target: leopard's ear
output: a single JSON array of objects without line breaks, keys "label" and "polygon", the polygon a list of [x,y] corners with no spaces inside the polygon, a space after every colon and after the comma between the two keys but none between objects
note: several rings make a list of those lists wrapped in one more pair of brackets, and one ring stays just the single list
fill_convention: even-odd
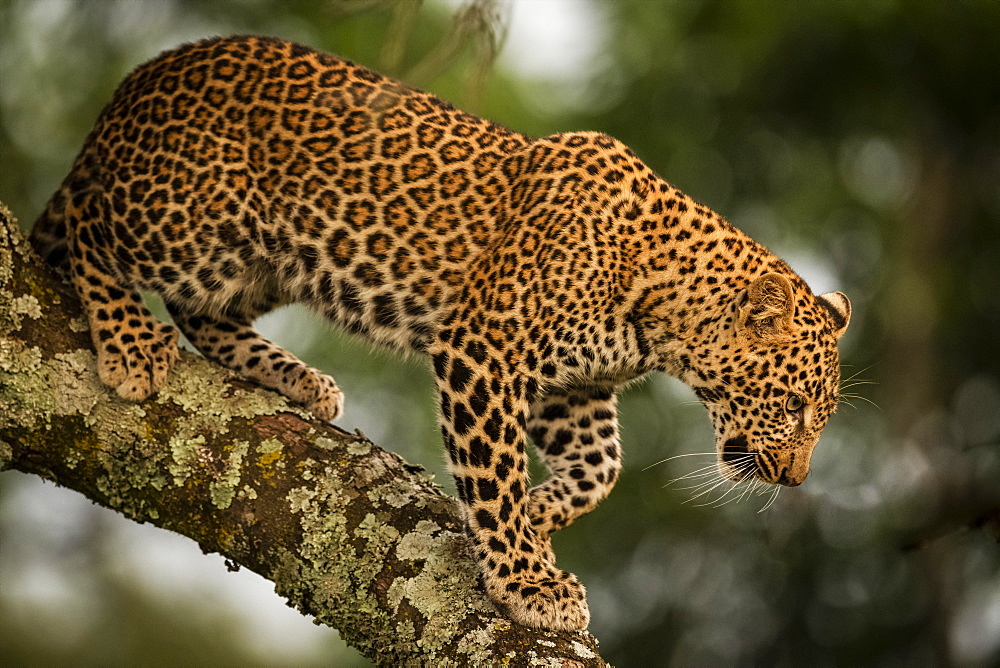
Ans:
[{"label": "leopard's ear", "polygon": [[740,298],[737,321],[737,332],[762,340],[781,338],[790,332],[795,308],[792,286],[786,277],[777,273],[766,273],[753,280]]},{"label": "leopard's ear", "polygon": [[852,309],[849,299],[843,292],[831,292],[816,296],[818,301],[827,309],[831,328],[835,337],[840,338],[846,330],[850,321]]}]

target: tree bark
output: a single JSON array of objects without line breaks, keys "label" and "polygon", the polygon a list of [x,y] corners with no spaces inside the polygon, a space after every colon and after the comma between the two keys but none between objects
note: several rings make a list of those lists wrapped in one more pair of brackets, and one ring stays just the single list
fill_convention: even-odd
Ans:
[{"label": "tree bark", "polygon": [[274,582],[277,592],[299,610],[336,629],[347,642],[378,664],[603,666],[595,638],[588,633],[542,631],[515,625],[493,606],[479,584],[475,564],[468,558],[459,506],[417,468],[378,447],[360,434],[350,434],[316,419],[278,395],[255,386],[194,354],[185,354],[158,395],[142,403],[126,403],[100,383],[85,320],[73,290],[33,254],[6,207],[0,203],[0,470],[15,469],[48,478],[132,519],[177,532]]}]

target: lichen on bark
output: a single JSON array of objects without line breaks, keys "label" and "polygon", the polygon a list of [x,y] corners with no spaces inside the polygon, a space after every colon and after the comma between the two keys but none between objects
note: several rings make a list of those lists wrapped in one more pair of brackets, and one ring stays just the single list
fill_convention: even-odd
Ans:
[{"label": "lichen on bark", "polygon": [[7,210],[0,203],[0,470],[12,468],[49,478],[131,518],[180,533],[273,581],[277,592],[293,606],[340,631],[342,637],[376,662],[394,665],[605,665],[590,634],[544,631],[516,626],[495,609],[481,588],[473,562],[468,558],[459,508],[431,480],[359,434],[350,434],[317,420],[282,397],[252,385],[202,358],[186,352],[158,396],[140,404],[124,402],[100,383],[91,346],[73,291],[33,256]]}]

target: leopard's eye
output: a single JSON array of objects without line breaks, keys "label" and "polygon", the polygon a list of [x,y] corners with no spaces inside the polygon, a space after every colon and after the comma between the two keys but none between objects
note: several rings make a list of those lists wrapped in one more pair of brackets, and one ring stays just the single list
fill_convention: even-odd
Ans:
[{"label": "leopard's eye", "polygon": [[786,411],[793,413],[798,412],[804,405],[804,403],[800,397],[796,395],[792,394],[787,397],[785,407]]}]

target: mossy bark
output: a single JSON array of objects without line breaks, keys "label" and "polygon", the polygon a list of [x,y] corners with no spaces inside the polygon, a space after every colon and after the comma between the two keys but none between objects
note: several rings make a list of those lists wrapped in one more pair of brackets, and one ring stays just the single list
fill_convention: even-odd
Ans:
[{"label": "mossy bark", "polygon": [[0,469],[16,469],[48,478],[132,519],[173,530],[273,581],[288,603],[332,627],[365,655],[385,665],[528,665],[583,666],[604,665],[591,634],[543,631],[516,626],[493,607],[478,584],[475,566],[467,556],[459,508],[417,469],[365,439],[317,420],[275,394],[254,386],[197,356],[187,353],[157,397],[138,404],[123,401],[99,383],[88,333],[74,291],[34,256],[6,208],[0,203]]}]

